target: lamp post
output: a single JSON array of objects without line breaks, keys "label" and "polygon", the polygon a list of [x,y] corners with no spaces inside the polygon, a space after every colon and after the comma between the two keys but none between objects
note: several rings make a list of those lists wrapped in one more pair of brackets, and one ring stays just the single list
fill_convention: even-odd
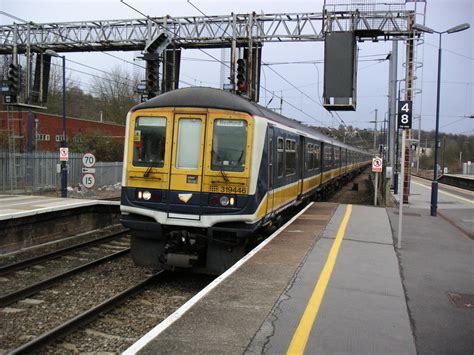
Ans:
[{"label": "lamp post", "polygon": [[438,63],[437,91],[436,116],[435,142],[434,163],[434,174],[432,183],[431,196],[431,216],[437,216],[438,187],[438,157],[439,135],[439,124],[440,102],[440,95],[441,73],[441,65],[442,49],[441,44],[442,34],[446,33],[449,34],[458,32],[466,30],[470,28],[470,25],[468,23],[464,23],[441,32],[437,31],[425,26],[417,24],[414,25],[414,29],[421,32],[431,33],[435,33],[439,34]]},{"label": "lamp post", "polygon": [[[62,96],[63,102],[63,136],[62,147],[67,147],[67,129],[66,106],[66,57],[59,54],[53,50],[47,49],[44,53],[47,55],[62,58],[63,90],[63,98]],[[66,198],[67,196],[67,188],[68,174],[67,165],[66,161],[61,161],[61,197]]]}]

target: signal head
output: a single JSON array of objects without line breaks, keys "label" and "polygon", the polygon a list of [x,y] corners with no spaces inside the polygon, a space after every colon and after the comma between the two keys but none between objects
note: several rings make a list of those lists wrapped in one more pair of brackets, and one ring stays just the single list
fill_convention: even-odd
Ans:
[{"label": "signal head", "polygon": [[19,82],[20,84],[19,76],[20,74],[19,69],[20,69],[19,65],[11,64],[9,65],[8,78],[10,90],[13,93],[17,93],[19,90]]}]

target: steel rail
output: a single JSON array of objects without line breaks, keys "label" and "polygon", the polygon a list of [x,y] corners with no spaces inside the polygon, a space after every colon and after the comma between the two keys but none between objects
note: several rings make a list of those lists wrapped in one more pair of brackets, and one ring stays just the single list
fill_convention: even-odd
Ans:
[{"label": "steel rail", "polygon": [[98,305],[72,318],[66,322],[41,335],[27,343],[9,352],[9,354],[30,354],[33,352],[37,352],[40,347],[42,347],[56,339],[61,338],[72,332],[80,327],[89,323],[99,316],[101,313],[106,312],[116,307],[122,303],[128,298],[156,280],[160,276],[165,272],[162,270],[152,275],[143,281],[110,298]]},{"label": "steel rail", "polygon": [[124,234],[128,232],[128,230],[117,232],[92,240],[83,243],[77,244],[54,251],[49,253],[34,257],[18,262],[5,265],[0,267],[0,276],[3,276],[14,271],[20,270],[37,264],[41,262],[52,260],[69,253],[79,250],[111,240],[119,238],[121,234]]},{"label": "steel rail", "polygon": [[124,255],[130,252],[130,248],[128,248],[101,258],[54,276],[45,280],[39,282],[35,284],[7,294],[0,296],[0,307],[3,307],[30,296],[44,289],[60,280],[68,277],[83,271],[94,266],[101,264],[105,262]]}]

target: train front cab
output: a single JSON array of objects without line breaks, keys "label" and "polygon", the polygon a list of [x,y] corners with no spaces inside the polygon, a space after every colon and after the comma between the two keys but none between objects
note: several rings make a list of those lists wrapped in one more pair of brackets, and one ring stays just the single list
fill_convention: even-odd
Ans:
[{"label": "train front cab", "polygon": [[[252,167],[258,165],[258,157],[252,156],[254,121],[249,114],[220,110],[189,108],[141,109],[130,114],[128,119],[121,207],[122,213],[122,224],[132,230],[132,257],[137,265],[155,267],[166,265],[172,267],[191,267],[197,271],[219,273],[242,256],[246,236],[257,228],[258,224],[251,224],[262,196],[256,196],[256,182],[250,179]],[[226,260],[224,267],[220,266],[222,260]]]}]

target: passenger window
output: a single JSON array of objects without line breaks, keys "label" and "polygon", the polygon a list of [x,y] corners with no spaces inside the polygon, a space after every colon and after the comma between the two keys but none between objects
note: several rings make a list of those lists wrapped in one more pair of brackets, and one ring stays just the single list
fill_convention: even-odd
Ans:
[{"label": "passenger window", "polygon": [[295,174],[296,170],[296,141],[286,139],[286,150],[285,154],[286,156],[285,175],[291,175]]},{"label": "passenger window", "polygon": [[313,150],[313,144],[307,144],[307,157],[306,161],[307,163],[307,168],[308,170],[312,170],[314,168],[313,163],[314,163]]},{"label": "passenger window", "polygon": [[313,153],[314,161],[313,159],[314,165],[312,166],[316,169],[318,169],[320,166],[320,145],[315,143]]},{"label": "passenger window", "polygon": [[133,166],[163,167],[164,165],[166,134],[166,118],[162,117],[138,117],[135,122],[135,126],[133,144]]},{"label": "passenger window", "polygon": [[334,148],[334,162],[337,164],[335,165],[339,165],[340,161],[340,155],[341,149],[339,147],[335,147],[337,148]]},{"label": "passenger window", "polygon": [[278,177],[282,177],[283,175],[283,161],[284,147],[284,143],[283,138],[279,137],[278,139],[277,152],[277,173]]},{"label": "passenger window", "polygon": [[244,171],[246,162],[247,132],[247,122],[243,120],[216,119],[214,122],[213,136],[211,158],[211,169],[219,171],[231,171],[240,172]]},{"label": "passenger window", "polygon": [[201,146],[201,140],[202,122],[200,119],[188,118],[183,118],[179,120],[176,160],[176,168],[181,169],[197,169],[199,166]]},{"label": "passenger window", "polygon": [[324,148],[324,167],[327,168],[331,168],[332,166],[332,152],[333,148],[331,146],[327,145],[325,145]]}]

